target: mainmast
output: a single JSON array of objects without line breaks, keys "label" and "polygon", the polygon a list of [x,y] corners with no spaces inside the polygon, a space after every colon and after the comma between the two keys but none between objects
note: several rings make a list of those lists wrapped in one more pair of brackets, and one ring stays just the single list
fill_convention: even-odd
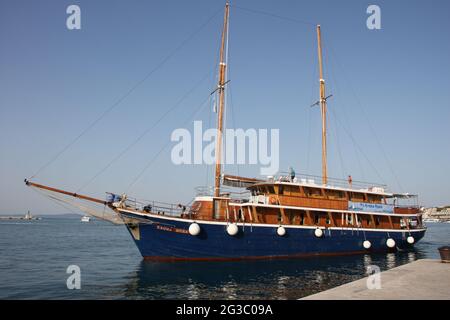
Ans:
[{"label": "mainmast", "polygon": [[225,97],[226,71],[226,44],[228,29],[229,5],[227,1],[225,8],[223,30],[221,39],[220,56],[219,72],[218,87],[217,89],[219,98],[219,104],[217,126],[216,156],[215,177],[215,181],[214,196],[219,198],[220,194],[220,181],[221,171],[222,149],[223,121]]},{"label": "mainmast", "polygon": [[318,54],[319,67],[320,95],[320,102],[322,122],[322,184],[327,184],[327,152],[326,129],[327,131],[326,124],[326,117],[327,105],[326,103],[327,99],[325,95],[325,81],[323,75],[322,55],[321,34],[320,25],[317,25]]}]

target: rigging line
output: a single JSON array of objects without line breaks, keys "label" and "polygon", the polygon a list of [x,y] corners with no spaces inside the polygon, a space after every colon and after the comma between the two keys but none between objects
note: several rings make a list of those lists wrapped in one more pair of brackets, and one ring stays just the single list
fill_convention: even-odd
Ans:
[{"label": "rigging line", "polygon": [[312,116],[311,113],[312,113],[311,110],[308,110],[308,125],[307,123],[308,129],[307,147],[306,160],[306,172],[309,172],[310,156],[310,152],[311,142],[310,144],[311,136],[311,130],[312,132],[311,125]]},{"label": "rigging line", "polygon": [[62,203],[57,201],[48,194],[47,194],[40,190],[33,188],[31,188],[33,191],[46,198],[49,198],[53,203],[57,204],[67,210],[71,213],[79,215],[79,213],[73,210],[73,208],[66,206]]},{"label": "rigging line", "polygon": [[241,10],[263,15],[269,16],[273,18],[277,18],[279,19],[297,23],[309,25],[314,26],[318,25],[309,21],[292,18],[279,15],[264,11],[247,8],[235,5],[230,5],[230,6]]},{"label": "rigging line", "polygon": [[[212,72],[211,83],[211,88],[215,88],[216,89],[218,81],[218,71],[220,55],[220,40],[217,44],[214,67],[215,72],[213,74]],[[210,103],[208,117],[208,128],[211,128],[211,124],[213,115],[213,111],[217,110],[216,109],[216,105],[217,101],[215,93],[214,95],[210,95]],[[210,171],[211,169],[209,165],[205,165],[206,173],[206,178],[205,185],[207,186],[208,184]]]},{"label": "rigging line", "polygon": [[208,18],[205,22],[186,38],[157,64],[153,69],[149,72],[114,103],[108,108],[97,118],[91,123],[78,135],[70,142],[64,147],[51,159],[36,171],[36,173],[31,176],[29,180],[35,177],[39,174],[49,166],[55,161],[66,151],[73,145],[93,127],[101,120],[110,112],[114,109],[132,93],[141,85],[153,74],[158,70],[171,58],[179,51],[193,38],[207,25],[212,21],[212,19],[223,9],[219,9]]},{"label": "rigging line", "polygon": [[[390,160],[385,150],[382,145],[369,117],[367,115],[365,108],[356,94],[356,92],[347,79],[347,82],[354,97],[368,124],[371,131],[374,136],[386,162],[390,171],[394,178],[401,192],[403,188],[397,176]],[[336,54],[335,54],[333,49],[330,45],[330,50],[333,57],[345,74],[345,70],[342,64],[340,64]]]},{"label": "rigging line", "polygon": [[[306,167],[306,172],[309,172],[310,159],[311,147],[311,142],[312,122],[312,112],[311,108],[308,108],[308,120],[307,124],[308,136],[307,142]],[[317,64],[315,63],[313,64],[312,65],[312,75],[311,79],[316,79],[317,71]],[[314,94],[315,84],[314,86],[315,81],[311,81],[311,96],[310,101],[314,101]]]},{"label": "rigging line", "polygon": [[[332,83],[334,84],[336,99],[343,96],[340,93],[340,87],[336,77],[335,76],[335,71],[334,65],[332,59],[330,59],[329,64]],[[354,150],[357,161],[360,171],[362,179],[365,180],[365,174],[358,152],[357,148],[355,144],[352,139],[353,146],[355,147]],[[347,110],[344,103],[343,108],[339,109],[342,110],[346,124],[348,128],[349,132],[351,132],[351,128],[350,124],[348,120],[349,119],[347,111]],[[328,47],[324,47],[324,51],[326,52],[326,57],[330,56],[328,49]],[[336,126],[337,131],[336,117],[334,117],[334,121]]]},{"label": "rigging line", "polygon": [[[236,129],[236,118],[235,120],[236,115],[235,115],[233,102],[232,95],[231,86],[228,87],[228,92],[230,100],[230,117],[232,121],[233,128]],[[236,163],[236,165],[237,175],[240,176],[240,167],[239,163]]]},{"label": "rigging line", "polygon": [[339,119],[334,112],[332,108],[330,108],[331,112],[335,118],[343,128],[346,133],[347,133],[354,143],[354,145],[358,148],[361,153],[366,159],[369,164],[372,168],[380,180],[383,184],[386,184],[384,180],[376,168],[370,160],[356,141],[352,134],[349,132],[345,126],[343,126]]},{"label": "rigging line", "polygon": [[[212,108],[215,108],[215,98],[214,100],[215,95],[210,95],[209,99],[208,118],[208,128],[211,128],[211,124],[212,120],[211,119],[213,115],[213,111]],[[206,187],[208,185],[209,177],[209,169],[210,171],[209,165],[206,165],[205,168],[205,183]],[[214,78],[213,81],[214,83]]]},{"label": "rigging line", "polygon": [[[215,95],[210,95],[209,98],[208,116],[207,118],[208,120],[208,128],[212,127],[211,126],[212,110],[212,108],[214,103],[213,96]],[[209,167],[207,164],[205,167],[205,185],[208,185],[209,177]]]},{"label": "rigging line", "polygon": [[[209,165],[206,165],[205,167],[206,171],[205,178],[205,186],[207,186],[209,181],[209,169],[210,171]],[[208,119],[208,128],[212,127],[211,126],[211,122],[212,114],[211,106],[209,106]]]},{"label": "rigging line", "polygon": [[[334,124],[334,128],[332,128],[332,133],[336,139],[336,143],[340,162],[341,169],[342,179],[346,179],[346,173],[349,174],[346,170],[344,163],[339,136],[338,125],[337,127],[337,122],[334,116],[332,118]],[[332,75],[331,77],[332,81],[331,82],[332,86],[330,86],[331,92],[336,92],[338,91],[336,82],[334,76],[334,69],[332,66],[331,60],[330,63],[327,63],[327,67],[328,65],[331,72],[327,73]],[[328,58],[328,53],[325,47],[326,54],[325,57]],[[337,106],[337,103],[335,103],[334,106]]]},{"label": "rigging line", "polygon": [[75,192],[79,192],[90,184],[99,176],[109,168],[109,167],[123,156],[152,130],[169,114],[180,106],[183,101],[194,91],[195,91],[202,82],[210,75],[210,71],[208,71],[207,74],[202,77],[200,81],[199,81],[188,91],[170,108],[157,120],[149,127],[144,131],[130,144],[115,157],[104,167],[100,170],[86,183]]},{"label": "rigging line", "polygon": [[352,139],[353,146],[355,147],[354,150],[356,157],[359,169],[361,174],[362,180],[366,181],[367,180],[365,175],[365,171],[361,162],[361,161],[357,148],[355,144]]},{"label": "rigging line", "polygon": [[332,131],[332,132],[336,139],[337,146],[340,163],[342,174],[342,179],[345,179],[346,172],[342,155],[342,153],[340,145],[340,141],[337,128],[337,123],[335,117],[333,116],[334,127]]},{"label": "rigging line", "polygon": [[[126,193],[128,194],[133,185],[138,181],[145,172],[158,157],[172,142],[169,138],[168,144],[167,142],[157,153],[146,165],[143,169],[134,179],[126,189]],[[202,103],[199,107],[199,108],[195,110],[193,114],[189,117],[187,121],[182,124],[185,125],[191,121],[195,116],[206,104],[209,101],[210,97],[209,95]]]}]

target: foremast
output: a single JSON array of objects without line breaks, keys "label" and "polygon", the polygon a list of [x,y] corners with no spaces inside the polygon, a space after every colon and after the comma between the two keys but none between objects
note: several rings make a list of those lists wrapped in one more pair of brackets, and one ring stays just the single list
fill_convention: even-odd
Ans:
[{"label": "foremast", "polygon": [[224,20],[223,25],[223,29],[221,38],[220,57],[219,69],[218,86],[217,88],[219,100],[218,116],[217,121],[217,131],[216,152],[215,175],[215,179],[214,196],[219,198],[220,194],[221,164],[222,156],[223,123],[223,119],[225,104],[225,95],[226,73],[226,50],[228,30],[229,6],[228,1],[225,6]]}]

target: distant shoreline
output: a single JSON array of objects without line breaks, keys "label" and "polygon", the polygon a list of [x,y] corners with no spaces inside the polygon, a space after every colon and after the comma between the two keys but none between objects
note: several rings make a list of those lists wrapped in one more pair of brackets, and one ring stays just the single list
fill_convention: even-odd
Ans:
[{"label": "distant shoreline", "polygon": [[0,215],[0,220],[23,220],[27,221],[34,220],[40,220],[43,218],[39,217],[35,217],[27,218],[23,216],[6,216]]},{"label": "distant shoreline", "polygon": [[[80,216],[84,214],[72,213],[57,213],[51,214],[51,213],[49,214],[42,214],[38,216],[40,217],[44,217],[61,216]],[[0,220],[4,219],[13,218],[24,218],[25,216],[18,215],[14,215],[0,214]],[[33,217],[34,219],[34,216]]]}]

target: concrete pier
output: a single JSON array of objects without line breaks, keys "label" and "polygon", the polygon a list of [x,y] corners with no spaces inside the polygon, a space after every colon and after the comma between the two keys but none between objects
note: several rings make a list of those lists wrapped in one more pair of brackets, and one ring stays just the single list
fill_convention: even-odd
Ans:
[{"label": "concrete pier", "polygon": [[367,285],[368,277],[313,295],[305,297],[301,300],[395,300],[399,299],[406,300],[450,300],[450,263],[443,263],[439,260],[426,259],[422,259],[380,273],[381,289],[369,289]]}]

